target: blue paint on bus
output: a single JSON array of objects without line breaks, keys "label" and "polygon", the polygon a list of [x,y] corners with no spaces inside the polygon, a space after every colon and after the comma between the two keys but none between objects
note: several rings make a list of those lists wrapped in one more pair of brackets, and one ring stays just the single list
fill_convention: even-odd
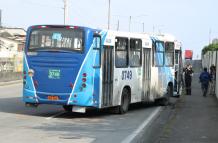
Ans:
[{"label": "blue paint on bus", "polygon": [[[93,87],[93,83],[95,83],[99,86],[99,78],[100,70],[98,69],[94,69],[92,60],[95,56],[92,48],[93,38],[93,33],[98,30],[93,29],[84,27],[78,27],[84,31],[84,48],[82,52],[70,51],[46,51],[41,50],[32,52],[27,50],[31,42],[30,36],[33,31],[37,26],[33,26],[28,29],[27,36],[27,41],[25,51],[26,62],[24,62],[24,71],[27,73],[29,69],[34,69],[34,76],[32,77],[26,75],[26,82],[24,86],[23,98],[25,102],[30,103],[35,103],[38,99],[38,103],[43,104],[57,104],[64,105],[69,104],[87,106],[98,106],[93,104],[93,98],[97,101],[99,100],[99,90],[95,94]],[[48,96],[57,96],[59,100],[50,100]],[[29,96],[38,97],[35,100],[27,98]],[[59,39],[56,38],[55,40],[60,40],[60,34],[58,34]],[[83,73],[86,73],[86,77],[84,77]],[[97,81],[94,80],[98,79]]]}]

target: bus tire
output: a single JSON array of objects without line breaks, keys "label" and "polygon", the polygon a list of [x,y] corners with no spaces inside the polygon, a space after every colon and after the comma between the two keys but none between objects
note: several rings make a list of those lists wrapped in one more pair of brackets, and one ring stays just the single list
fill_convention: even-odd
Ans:
[{"label": "bus tire", "polygon": [[70,105],[63,105],[63,109],[67,112],[72,112],[72,107],[74,106]]},{"label": "bus tire", "polygon": [[160,105],[162,106],[166,106],[170,104],[170,97],[173,96],[173,90],[172,86],[169,85],[167,88],[167,92],[165,96],[165,97],[160,100]]},{"label": "bus tire", "polygon": [[124,114],[129,110],[130,98],[130,94],[127,88],[124,88],[122,92],[121,100],[121,104],[118,108],[119,110],[119,114]]}]

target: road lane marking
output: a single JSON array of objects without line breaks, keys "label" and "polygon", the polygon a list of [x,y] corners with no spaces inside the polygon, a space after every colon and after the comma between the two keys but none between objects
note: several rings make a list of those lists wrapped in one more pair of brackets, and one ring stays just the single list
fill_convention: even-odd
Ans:
[{"label": "road lane marking", "polygon": [[153,111],[153,113],[149,116],[150,117],[146,119],[143,123],[139,125],[137,129],[132,132],[132,134],[131,134],[124,139],[121,143],[131,143],[136,136],[145,128],[148,126],[151,121],[157,117],[162,109],[162,107],[159,107],[157,108]]},{"label": "road lane marking", "polygon": [[67,112],[65,111],[61,111],[63,112],[58,113],[46,118],[46,120],[50,120],[51,119],[59,116]]}]

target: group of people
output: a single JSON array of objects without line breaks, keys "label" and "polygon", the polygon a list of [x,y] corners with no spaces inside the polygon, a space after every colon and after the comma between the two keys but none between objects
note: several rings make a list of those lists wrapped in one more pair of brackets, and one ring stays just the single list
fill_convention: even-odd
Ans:
[{"label": "group of people", "polygon": [[207,70],[207,68],[204,68],[203,72],[201,73],[199,79],[201,83],[201,87],[203,92],[203,95],[205,98],[208,90],[209,84],[210,82],[210,94],[215,94],[215,86],[216,72],[216,68],[213,64],[210,68],[210,74]]},{"label": "group of people", "polygon": [[[208,72],[207,68],[204,68],[199,77],[199,82],[201,83],[202,93],[203,91],[203,96],[206,97],[208,90],[209,84],[210,86],[210,94],[215,94],[215,86],[216,72],[216,68],[213,64],[210,68],[210,72]],[[186,91],[186,95],[191,95],[191,88],[192,78],[194,71],[193,72],[191,64],[188,64],[184,70],[185,86]]]}]

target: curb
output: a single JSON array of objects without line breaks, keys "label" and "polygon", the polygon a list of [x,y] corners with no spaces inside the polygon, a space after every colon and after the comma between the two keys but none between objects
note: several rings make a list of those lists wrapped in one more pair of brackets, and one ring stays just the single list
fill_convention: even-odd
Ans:
[{"label": "curb", "polygon": [[0,86],[3,86],[15,84],[22,83],[23,80],[17,80],[13,81],[10,81],[0,82]]}]

